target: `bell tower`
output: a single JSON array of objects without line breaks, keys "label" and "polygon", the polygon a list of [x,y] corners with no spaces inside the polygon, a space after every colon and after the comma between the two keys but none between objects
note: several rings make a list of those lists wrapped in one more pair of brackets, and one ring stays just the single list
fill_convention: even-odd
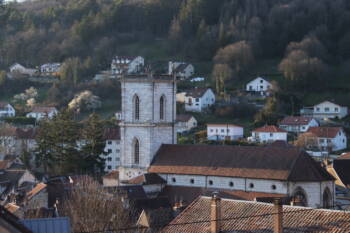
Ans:
[{"label": "bell tower", "polygon": [[139,74],[141,75],[126,75],[121,78],[122,106],[122,120],[120,124],[121,136],[121,165],[119,169],[119,181],[128,180],[142,174],[146,173],[155,154],[162,144],[176,144],[176,131],[175,127],[176,111],[176,81],[173,76],[165,75]]}]

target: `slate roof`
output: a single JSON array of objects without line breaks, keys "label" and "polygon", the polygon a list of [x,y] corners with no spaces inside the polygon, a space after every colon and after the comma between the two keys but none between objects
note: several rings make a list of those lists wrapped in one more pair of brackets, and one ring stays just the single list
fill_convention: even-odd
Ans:
[{"label": "slate roof", "polygon": [[167,182],[157,174],[153,173],[147,173],[142,175],[141,175],[127,181],[128,184],[132,184],[137,185],[135,184],[144,185],[160,184],[164,184]]},{"label": "slate roof", "polygon": [[179,122],[187,122],[194,116],[187,114],[180,114],[176,116],[176,121]]},{"label": "slate roof", "polygon": [[128,198],[133,200],[140,199],[147,199],[147,196],[142,186],[138,185],[129,185],[125,186],[118,186],[117,189],[118,193],[122,194],[120,195],[124,195]]},{"label": "slate roof", "polygon": [[69,217],[58,217],[56,218],[51,218],[31,219],[26,219],[20,220],[25,226],[33,231],[33,232],[38,233],[71,233]]},{"label": "slate roof", "polygon": [[198,98],[202,97],[209,88],[196,88],[192,89],[188,91],[187,90],[185,96],[193,97],[194,98]]},{"label": "slate roof", "polygon": [[332,138],[336,137],[339,131],[343,129],[340,127],[310,127],[307,132],[307,133],[311,133],[315,136],[317,137],[328,138]]},{"label": "slate roof", "polygon": [[155,155],[148,172],[152,173],[175,174],[201,175],[214,176],[235,177],[278,180],[293,181],[314,181],[335,180],[332,176],[305,152],[293,147],[259,146],[233,146],[211,145],[173,145],[163,144]]},{"label": "slate roof", "polygon": [[287,133],[287,131],[279,128],[277,126],[271,125],[265,125],[265,126],[258,128],[252,131],[255,132],[268,132],[275,133],[273,132]]},{"label": "slate roof", "polygon": [[120,140],[120,128],[118,127],[114,127],[112,128],[108,128],[104,129],[104,131],[103,136],[105,140]]},{"label": "slate roof", "polygon": [[286,116],[280,123],[280,125],[305,125],[309,124],[309,122],[313,119],[312,117],[296,116]]},{"label": "slate roof", "polygon": [[[274,220],[273,209],[273,205],[268,203],[223,199],[221,199],[221,219],[220,223],[221,227],[221,232],[232,232],[269,233],[273,232]],[[292,206],[283,206],[283,233],[301,233],[306,232],[311,233],[332,233],[349,232],[350,226],[350,212],[321,209],[316,209]],[[200,232],[205,233],[210,233],[210,213],[211,197],[201,197],[196,200],[162,230],[162,233],[196,233]],[[195,224],[184,224],[189,222],[198,222]]]},{"label": "slate roof", "polygon": [[345,186],[350,186],[350,158],[349,154],[344,154],[346,155],[341,156],[333,161],[333,167],[337,174],[340,179]]}]

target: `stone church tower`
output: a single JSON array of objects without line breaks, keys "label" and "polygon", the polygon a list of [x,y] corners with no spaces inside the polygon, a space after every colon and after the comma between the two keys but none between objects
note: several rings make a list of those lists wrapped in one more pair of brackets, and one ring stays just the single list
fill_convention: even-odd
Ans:
[{"label": "stone church tower", "polygon": [[121,165],[119,171],[119,177],[120,181],[127,180],[139,175],[146,173],[155,154],[162,144],[176,144],[176,131],[175,127],[176,111],[176,81],[172,76],[164,75],[158,75],[147,74],[143,75],[128,75],[121,78],[122,116],[122,120],[120,124],[121,140]]}]

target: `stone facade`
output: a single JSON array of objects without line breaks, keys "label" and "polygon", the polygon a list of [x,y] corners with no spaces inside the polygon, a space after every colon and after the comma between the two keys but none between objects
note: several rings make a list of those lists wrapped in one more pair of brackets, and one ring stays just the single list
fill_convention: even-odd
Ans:
[{"label": "stone facade", "polygon": [[[176,83],[170,76],[166,76],[162,79],[151,76],[140,75],[138,76],[126,76],[121,79],[122,91],[122,122],[120,123],[121,131],[121,155],[120,180],[127,180],[146,172],[154,156],[161,144],[176,144],[176,138],[175,120],[176,116]],[[139,161],[135,163],[135,142],[138,141],[139,153]],[[136,97],[138,100],[138,108],[136,105]]]}]

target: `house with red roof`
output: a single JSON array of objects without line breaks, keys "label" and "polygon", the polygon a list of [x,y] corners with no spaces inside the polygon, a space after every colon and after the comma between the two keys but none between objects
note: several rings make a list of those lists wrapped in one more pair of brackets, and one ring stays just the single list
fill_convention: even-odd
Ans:
[{"label": "house with red roof", "polygon": [[347,137],[342,127],[310,127],[306,133],[305,135],[308,137],[313,137],[317,139],[317,144],[318,148],[322,151],[338,151],[347,148]]},{"label": "house with red roof", "polygon": [[279,123],[279,127],[289,132],[299,133],[306,132],[309,128],[310,127],[315,127],[319,126],[319,124],[315,119],[311,117],[299,116],[287,116]]},{"label": "house with red roof", "polygon": [[265,125],[265,126],[258,128],[252,131],[252,136],[248,138],[249,141],[261,143],[269,143],[277,141],[287,141],[287,131],[276,126],[272,125]]}]

